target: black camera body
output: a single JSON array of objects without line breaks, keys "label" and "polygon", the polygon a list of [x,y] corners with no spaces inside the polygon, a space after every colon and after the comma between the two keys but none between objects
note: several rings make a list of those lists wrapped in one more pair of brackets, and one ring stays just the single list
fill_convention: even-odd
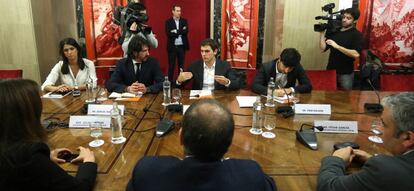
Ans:
[{"label": "black camera body", "polygon": [[328,38],[338,31],[342,28],[342,16],[343,10],[341,10],[337,12],[333,12],[333,7],[334,9],[335,5],[333,2],[322,7],[322,11],[327,12],[329,13],[325,16],[319,16],[315,17],[315,20],[325,20],[328,22],[324,23],[319,23],[314,25],[314,31],[317,32],[321,32],[326,30],[326,37]]},{"label": "black camera body", "polygon": [[[145,14],[141,13],[142,9],[134,9],[134,7],[132,4],[128,4],[126,7],[120,6],[116,6],[114,9],[113,18],[113,22],[116,24],[121,26],[123,30],[127,29],[128,31],[130,27],[134,22],[136,23],[140,26],[145,23],[149,20],[149,17]],[[140,27],[138,27],[138,30],[140,30]]]}]

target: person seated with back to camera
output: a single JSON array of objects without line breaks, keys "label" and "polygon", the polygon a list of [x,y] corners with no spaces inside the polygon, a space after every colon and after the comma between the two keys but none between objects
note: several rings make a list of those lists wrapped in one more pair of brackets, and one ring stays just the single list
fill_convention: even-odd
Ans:
[{"label": "person seated with back to camera", "polygon": [[181,70],[175,84],[176,87],[181,87],[183,86],[192,79],[192,90],[238,90],[240,85],[239,80],[236,76],[233,70],[228,62],[219,60],[215,57],[218,51],[218,46],[216,42],[212,39],[206,39],[201,42],[201,52],[202,60],[197,61],[192,63],[188,68],[187,73]]},{"label": "person seated with back to camera", "polygon": [[[272,76],[275,81],[276,86],[281,88],[275,89],[275,96],[281,96],[285,95],[285,90],[287,94],[296,93],[307,93],[311,92],[312,88],[311,83],[304,70],[302,65],[300,64],[301,56],[297,50],[293,48],[285,48],[281,53],[279,58],[272,61],[268,63],[264,63],[257,73],[254,79],[252,88],[253,92],[263,95],[267,95],[267,86]],[[298,80],[298,85],[295,84]]]},{"label": "person seated with back to camera", "polygon": [[40,96],[40,88],[36,82],[26,79],[9,79],[7,80],[0,80],[0,104],[2,108],[0,111],[0,118],[2,121],[0,124],[0,186],[1,190],[58,190],[62,191],[67,190],[87,191],[92,190],[95,182],[97,171],[97,165],[95,161],[94,153],[87,148],[79,147],[79,156],[71,161],[71,163],[81,162],[75,177],[70,175],[56,164],[66,162],[56,157],[62,151],[71,153],[70,149],[62,148],[50,151],[47,142],[47,136],[45,131],[41,124],[42,104]]},{"label": "person seated with back to camera", "polygon": [[173,156],[145,156],[136,164],[126,190],[131,191],[138,190],[142,191],[151,190],[169,190],[173,191],[177,190],[210,190],[219,191],[238,190],[236,191],[258,190],[265,191],[276,190],[276,186],[273,179],[264,173],[256,161],[249,160],[224,158],[224,155],[228,150],[232,142],[234,131],[234,120],[232,115],[228,109],[217,101],[212,99],[202,99],[192,104],[183,116],[182,127],[179,131],[180,142],[183,146],[185,156],[183,160]]},{"label": "person seated with back to camera", "polygon": [[[74,38],[66,38],[61,40],[59,46],[59,52],[63,60],[60,61],[54,66],[41,87],[42,91],[47,91],[54,92],[52,91],[63,92],[70,91],[74,89],[78,89],[82,90],[86,89],[86,84],[89,80],[96,86],[97,80],[96,73],[94,63],[88,59],[82,58],[81,53],[81,48]],[[55,85],[58,79],[60,79],[61,85],[57,86]]]}]

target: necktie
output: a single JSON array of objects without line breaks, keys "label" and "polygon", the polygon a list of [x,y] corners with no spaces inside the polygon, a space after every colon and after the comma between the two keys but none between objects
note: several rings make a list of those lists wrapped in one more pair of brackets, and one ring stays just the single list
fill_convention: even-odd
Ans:
[{"label": "necktie", "polygon": [[139,78],[140,76],[140,70],[141,72],[140,65],[142,63],[136,63],[137,68],[135,73],[136,79],[139,83],[140,80]]}]

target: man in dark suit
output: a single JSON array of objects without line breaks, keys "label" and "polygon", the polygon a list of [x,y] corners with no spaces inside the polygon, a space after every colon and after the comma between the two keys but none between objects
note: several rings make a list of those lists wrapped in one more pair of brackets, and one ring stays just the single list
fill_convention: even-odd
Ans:
[{"label": "man in dark suit", "polygon": [[[287,48],[282,51],[279,59],[276,59],[268,63],[263,64],[257,73],[254,79],[252,89],[256,93],[266,95],[267,93],[267,86],[272,76],[275,81],[276,86],[280,87],[285,89],[288,94],[290,94],[293,92],[303,93],[307,93],[311,92],[312,88],[311,83],[304,70],[300,62],[301,56],[297,50],[293,48]],[[283,96],[286,92],[281,89],[275,89],[275,95],[279,96]],[[296,81],[298,81],[299,85],[296,85]]]},{"label": "man in dark suit", "polygon": [[217,43],[211,39],[204,39],[201,44],[201,50],[202,60],[197,61],[192,63],[186,73],[181,70],[176,82],[176,86],[182,86],[192,78],[192,89],[195,90],[235,90],[239,89],[239,81],[229,63],[216,58],[218,47]]},{"label": "man in dark suit", "polygon": [[215,100],[209,99],[203,99],[192,104],[186,112],[183,118],[182,127],[179,132],[181,144],[183,144],[185,156],[183,160],[172,156],[145,156],[138,162],[133,171],[132,177],[127,186],[128,191],[138,190],[142,191],[149,190],[213,190],[217,191],[226,190],[235,190],[240,191],[255,190],[268,191],[277,189],[273,179],[264,173],[256,162],[251,160],[231,159],[223,158],[232,142],[234,130],[234,121],[232,115],[228,109]]},{"label": "man in dark suit", "polygon": [[110,79],[106,85],[108,91],[138,93],[138,92],[145,93],[155,93],[159,92],[162,88],[163,74],[160,68],[159,62],[155,59],[149,56],[149,44],[147,40],[139,36],[134,36],[131,40],[128,46],[128,54],[126,58],[119,60],[116,68]]},{"label": "man in dark suit", "polygon": [[[317,186],[319,191],[351,190],[355,191],[364,190],[386,191],[401,190],[414,190],[414,119],[414,92],[393,95],[383,98],[382,103],[385,107],[381,118],[383,121],[383,139],[384,147],[395,156],[383,155],[379,155],[373,156],[361,150],[353,149],[349,147],[337,150],[330,156],[323,158],[318,179]],[[358,160],[364,164],[361,170],[355,173],[349,175],[345,175],[346,167],[353,159]]]},{"label": "man in dark suit", "polygon": [[169,65],[168,76],[170,81],[173,81],[173,77],[175,68],[176,60],[178,61],[178,68],[181,69],[183,68],[185,59],[185,51],[189,49],[189,44],[187,36],[188,31],[188,27],[187,20],[181,17],[181,7],[177,5],[173,5],[172,11],[173,17],[168,19],[165,23],[165,29],[167,36],[167,43],[168,61]]}]

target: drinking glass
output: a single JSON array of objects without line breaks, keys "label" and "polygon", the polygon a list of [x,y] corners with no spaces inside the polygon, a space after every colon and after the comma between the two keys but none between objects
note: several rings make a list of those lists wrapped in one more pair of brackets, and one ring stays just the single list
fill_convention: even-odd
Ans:
[{"label": "drinking glass", "polygon": [[98,92],[97,97],[97,101],[100,102],[106,101],[108,98],[108,93],[106,89],[107,88],[105,88],[102,86],[100,86]]},{"label": "drinking glass", "polygon": [[378,136],[382,134],[382,131],[379,129],[383,127],[383,123],[381,119],[374,119],[371,124],[371,128],[370,131],[375,134],[373,135],[368,137],[369,140],[376,143],[383,143],[383,141],[381,137]]},{"label": "drinking glass", "polygon": [[96,102],[97,95],[98,91],[98,87],[94,84],[86,84],[86,89],[88,97],[86,101],[88,103],[92,103]]},{"label": "drinking glass", "polygon": [[182,96],[181,94],[181,90],[177,88],[175,88],[174,90],[173,88],[172,96],[173,94],[173,98],[175,102],[175,103],[180,104],[181,96]]},{"label": "drinking glass", "polygon": [[266,114],[264,120],[264,128],[268,131],[264,131],[262,134],[263,137],[271,139],[276,137],[276,135],[272,132],[271,132],[276,126],[276,120],[275,116],[270,114]]},{"label": "drinking glass", "polygon": [[90,136],[94,138],[94,140],[89,143],[89,146],[92,147],[98,147],[104,144],[104,141],[98,138],[103,135],[102,130],[102,125],[99,123],[94,122],[96,123],[91,123],[89,124],[90,128]]}]

